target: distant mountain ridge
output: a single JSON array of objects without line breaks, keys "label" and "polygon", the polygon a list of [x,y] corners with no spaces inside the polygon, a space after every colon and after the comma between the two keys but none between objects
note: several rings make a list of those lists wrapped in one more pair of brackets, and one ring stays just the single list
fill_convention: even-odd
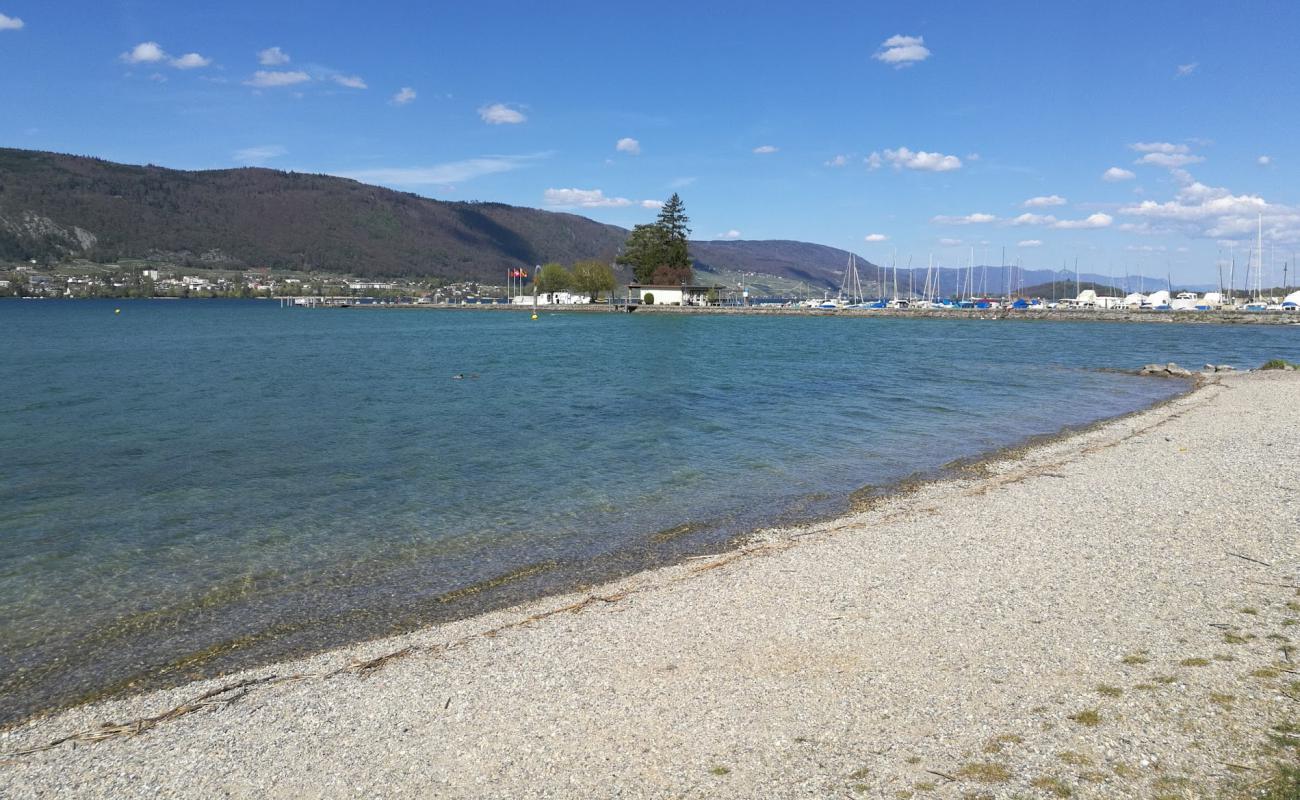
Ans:
[{"label": "distant mountain ridge", "polygon": [[[94,158],[15,149],[0,149],[0,262],[81,257],[107,263],[124,257],[174,259],[197,266],[318,269],[364,276],[431,276],[449,280],[501,281],[508,269],[554,261],[567,263],[590,258],[613,261],[629,231],[577,215],[485,202],[444,202],[331,176],[251,168],[197,171],[126,165]],[[805,242],[727,242],[691,242],[691,253],[700,270],[762,271],[823,287],[837,284],[849,252]]]},{"label": "distant mountain ridge", "polygon": [[[314,269],[364,276],[396,276],[501,282],[509,269],[557,261],[568,264],[581,259],[614,260],[629,231],[577,215],[488,202],[446,202],[332,176],[253,168],[195,171],[120,164],[96,158],[0,147],[0,262],[84,258],[105,263],[125,258],[153,258],[201,267]],[[804,284],[811,293],[836,292],[851,254],[840,248],[791,240],[692,241],[689,249],[702,283],[720,279],[719,272],[768,274]],[[975,294],[1006,294],[1006,289],[1060,280],[1068,273],[1048,270],[1016,270],[1013,285],[1011,268],[975,266],[972,281],[966,268],[946,267],[937,271],[941,295],[959,295],[969,283]],[[893,295],[893,271],[857,256],[857,266],[866,293]],[[925,268],[898,269],[898,294],[924,289]],[[1116,278],[1084,272],[1083,282],[1116,283]],[[1164,280],[1133,278],[1132,285],[1163,288]]]}]

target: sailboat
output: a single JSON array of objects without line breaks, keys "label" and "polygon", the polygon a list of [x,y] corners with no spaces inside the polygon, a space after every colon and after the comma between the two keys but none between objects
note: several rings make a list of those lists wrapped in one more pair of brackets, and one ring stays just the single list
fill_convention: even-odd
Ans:
[{"label": "sailboat", "polygon": [[843,308],[849,308],[862,305],[863,296],[860,278],[856,265],[856,255],[850,252],[848,263],[844,271],[838,296],[834,298],[827,298],[821,303],[815,306],[817,309],[833,311]]},{"label": "sailboat", "polygon": [[1257,264],[1255,275],[1255,298],[1245,304],[1244,310],[1251,312],[1260,312],[1268,310],[1268,303],[1263,299],[1262,288],[1263,254],[1262,244],[1262,213],[1258,217]]}]

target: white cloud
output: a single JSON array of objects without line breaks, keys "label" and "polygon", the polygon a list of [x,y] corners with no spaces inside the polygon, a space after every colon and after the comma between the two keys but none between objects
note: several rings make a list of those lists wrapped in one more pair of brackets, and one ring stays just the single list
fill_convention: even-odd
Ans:
[{"label": "white cloud", "polygon": [[1124,249],[1130,252],[1165,252],[1167,248],[1163,245],[1127,245]]},{"label": "white cloud", "polygon": [[257,70],[250,79],[243,83],[258,88],[271,88],[289,86],[312,80],[306,72],[298,71],[269,71]]},{"label": "white cloud", "polygon": [[736,240],[741,238],[741,232],[735,229],[732,229],[720,234],[715,238],[725,240]]},{"label": "white cloud", "polygon": [[413,101],[417,98],[417,93],[412,87],[402,87],[399,91],[393,95],[391,102],[395,105],[405,105]]},{"label": "white cloud", "polygon": [[342,176],[369,183],[375,183],[392,186],[446,186],[464,182],[485,175],[507,172],[522,168],[537,160],[547,157],[549,152],[529,155],[513,156],[487,156],[421,167],[380,168],[338,173]]},{"label": "white cloud", "polygon": [[1199,66],[1199,62],[1192,62],[1192,63],[1177,65],[1176,70],[1175,77],[1180,78],[1189,76],[1193,74]]},{"label": "white cloud", "polygon": [[973,162],[980,161],[982,157],[979,153],[973,153],[969,153],[965,156],[965,160]]},{"label": "white cloud", "polygon": [[1138,152],[1147,153],[1180,154],[1185,154],[1190,152],[1190,148],[1184,144],[1176,144],[1165,142],[1138,142],[1129,145],[1130,149]]},{"label": "white cloud", "polygon": [[120,59],[129,64],[156,64],[165,62],[174,68],[184,70],[200,68],[208,66],[212,63],[212,59],[203,56],[198,53],[191,52],[175,58],[171,57],[158,43],[151,41],[140,43],[130,50],[120,55]]},{"label": "white cloud", "polygon": [[197,53],[188,53],[170,61],[171,66],[176,68],[185,70],[206,67],[212,63],[212,59],[204,57]]},{"label": "white cloud", "polygon": [[546,205],[557,207],[602,208],[628,207],[634,204],[632,200],[620,197],[608,197],[599,188],[590,190],[571,188],[556,189],[551,188],[544,191],[544,201]]},{"label": "white cloud", "polygon": [[897,169],[906,168],[916,170],[941,172],[954,170],[962,168],[962,162],[960,158],[935,152],[913,151],[906,147],[901,147],[895,150],[885,149],[882,154],[874,152],[866,158],[870,169],[877,169],[883,162],[888,161]]},{"label": "white cloud", "polygon": [[627,153],[631,155],[640,155],[641,151],[640,143],[637,139],[629,137],[623,137],[618,140],[616,144],[616,151]]},{"label": "white cloud", "polygon": [[167,59],[167,53],[155,42],[149,41],[138,44],[128,52],[122,54],[120,58],[127,63],[135,64],[146,63],[157,63]]},{"label": "white cloud", "polygon": [[286,53],[278,46],[274,46],[261,51],[257,54],[259,63],[264,66],[280,66],[290,62],[290,56]]},{"label": "white cloud", "polygon": [[674,178],[669,184],[669,188],[684,188],[691,185],[696,182],[697,178],[693,176],[685,176]]},{"label": "white cloud", "polygon": [[907,36],[899,34],[891,37],[884,41],[873,58],[896,68],[907,67],[925,60],[931,55],[931,51],[924,46],[923,36]]},{"label": "white cloud", "polygon": [[950,238],[945,238],[947,237],[938,239],[940,245],[950,247],[963,245],[962,239]]},{"label": "white cloud", "polygon": [[760,155],[771,154],[778,152],[779,148],[773,145],[761,145],[753,149],[753,152]]},{"label": "white cloud", "polygon": [[479,108],[478,112],[482,120],[487,123],[496,125],[503,124],[516,124],[523,123],[528,118],[522,112],[505,104],[497,103]]},{"label": "white cloud", "polygon": [[1067,204],[1066,198],[1053,194],[1053,195],[1033,197],[1023,202],[1022,206],[1027,208],[1060,206]]},{"label": "white cloud", "polygon": [[1078,220],[1060,220],[1052,224],[1052,227],[1060,229],[1093,229],[1109,227],[1113,222],[1113,217],[1104,213],[1099,212],[1091,215],[1086,218]]},{"label": "white cloud", "polygon": [[664,205],[663,201],[646,199],[641,201],[640,202],[641,207],[648,209],[656,210],[660,209]]},{"label": "white cloud", "polygon": [[879,233],[872,233],[864,237],[864,241],[871,243],[877,243],[887,241],[889,237],[887,235]]},{"label": "white cloud", "polygon": [[1269,166],[1271,163],[1271,157],[1267,155],[1262,155],[1257,158],[1257,164],[1261,166]]},{"label": "white cloud", "polygon": [[21,18],[14,17],[10,17],[4,14],[0,13],[0,31],[11,30],[21,30],[25,24]]},{"label": "white cloud", "polygon": [[1052,215],[1043,215],[1026,212],[1021,214],[1013,219],[1007,220],[1007,224],[1014,226],[1054,224],[1058,219]]},{"label": "white cloud", "polygon": [[1109,182],[1117,182],[1135,179],[1135,174],[1131,171],[1117,167],[1110,167],[1102,175],[1103,180]]},{"label": "white cloud", "polygon": [[360,89],[367,89],[368,87],[364,80],[358,76],[348,76],[340,74],[331,75],[331,79],[336,83],[347,88]]},{"label": "white cloud", "polygon": [[997,217],[993,215],[985,213],[973,213],[965,216],[954,216],[940,215],[933,217],[931,221],[938,224],[951,225],[984,224],[997,221]]},{"label": "white cloud", "polygon": [[286,154],[287,150],[283,147],[278,145],[262,145],[237,150],[231,157],[236,162],[255,166],[262,165],[273,159]]},{"label": "white cloud", "polygon": [[1029,239],[1025,240],[1021,240],[1016,245],[1021,248],[1034,248],[1042,246],[1043,242],[1041,240],[1033,239]]},{"label": "white cloud", "polygon": [[838,154],[824,163],[824,165],[830,167],[843,167],[847,165],[849,161],[849,156],[842,154]]},{"label": "white cloud", "polygon": [[1136,164],[1143,164],[1154,165],[1169,168],[1180,168],[1191,164],[1203,162],[1204,158],[1200,156],[1183,153],[1149,152],[1134,162]]}]

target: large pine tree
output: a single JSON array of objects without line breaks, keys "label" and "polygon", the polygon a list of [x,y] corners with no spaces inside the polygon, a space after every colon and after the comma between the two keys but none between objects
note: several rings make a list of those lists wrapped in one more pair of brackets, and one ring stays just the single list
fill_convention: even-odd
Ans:
[{"label": "large pine tree", "polygon": [[675,192],[661,209],[659,216],[655,223],[635,226],[624,247],[620,262],[631,265],[636,282],[644,284],[678,285],[692,281],[692,271],[688,245],[690,230],[682,199]]}]

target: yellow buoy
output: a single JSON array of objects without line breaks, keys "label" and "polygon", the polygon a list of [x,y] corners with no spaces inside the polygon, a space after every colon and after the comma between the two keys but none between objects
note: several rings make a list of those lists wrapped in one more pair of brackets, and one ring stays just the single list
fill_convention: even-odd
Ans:
[{"label": "yellow buoy", "polygon": [[534,313],[531,317],[532,320],[536,320],[538,319],[538,315]]},{"label": "yellow buoy", "polygon": [[115,314],[120,314],[120,308],[116,308],[118,309],[115,309]]}]

